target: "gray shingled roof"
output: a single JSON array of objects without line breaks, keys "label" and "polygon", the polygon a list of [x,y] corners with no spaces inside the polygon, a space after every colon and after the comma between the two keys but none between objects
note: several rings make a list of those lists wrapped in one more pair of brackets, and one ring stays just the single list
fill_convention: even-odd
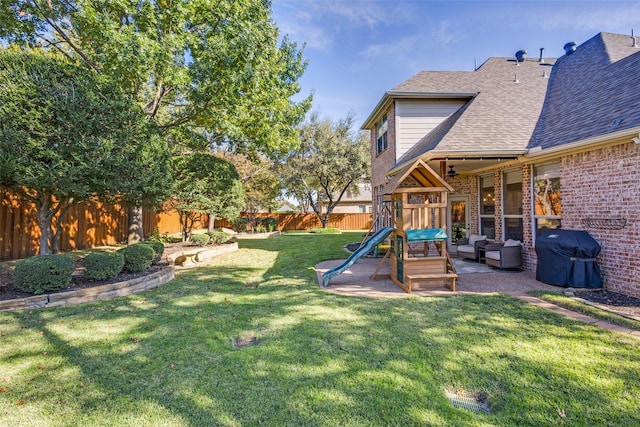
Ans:
[{"label": "gray shingled roof", "polygon": [[574,53],[561,57],[553,68],[543,111],[529,147],[540,146],[544,149],[640,126],[640,48],[633,48],[630,36],[608,33],[600,33],[578,47]]},{"label": "gray shingled roof", "polygon": [[527,59],[518,65],[513,58],[491,58],[475,71],[465,72],[421,72],[395,88],[390,92],[477,93],[466,105],[442,123],[398,160],[399,165],[428,152],[432,154],[475,151],[479,156],[484,153],[512,151],[526,152],[543,104],[548,81],[554,59],[545,58],[544,64],[536,59]]}]

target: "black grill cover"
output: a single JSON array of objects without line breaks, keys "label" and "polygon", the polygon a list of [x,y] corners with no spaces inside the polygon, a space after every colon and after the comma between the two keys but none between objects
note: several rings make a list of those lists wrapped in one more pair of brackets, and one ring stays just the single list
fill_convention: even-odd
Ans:
[{"label": "black grill cover", "polygon": [[596,261],[596,257],[601,250],[600,245],[586,231],[576,230],[565,230],[557,229],[546,231],[537,238],[535,244],[537,259],[536,279],[547,284],[580,288],[598,288],[602,287],[600,268]]}]

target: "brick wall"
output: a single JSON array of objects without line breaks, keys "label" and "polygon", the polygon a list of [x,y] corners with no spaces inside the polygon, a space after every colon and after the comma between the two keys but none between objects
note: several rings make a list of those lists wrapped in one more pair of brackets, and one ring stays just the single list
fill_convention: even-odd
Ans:
[{"label": "brick wall", "polygon": [[[394,167],[396,163],[396,132],[395,109],[393,102],[387,111],[387,135],[388,149],[379,154],[376,153],[377,147],[377,140],[375,132],[375,125],[370,129],[371,141],[371,179],[372,199],[375,198],[376,194],[381,194],[381,190],[387,182],[386,173]],[[373,216],[377,221],[380,217],[385,216],[385,212],[378,212],[380,207],[376,200],[372,200]],[[383,116],[381,114],[377,121]],[[378,225],[382,225],[379,221]]]},{"label": "brick wall", "polygon": [[[388,149],[379,154],[376,154],[377,142],[375,131],[375,126],[370,129],[371,139],[372,172],[371,183],[372,189],[381,186],[387,183],[385,174],[395,166],[396,156],[396,131],[395,110],[393,102],[387,111],[387,133]],[[378,120],[383,116],[381,115]]]},{"label": "brick wall", "polygon": [[523,267],[528,270],[535,270],[537,261],[537,256],[533,246],[532,223],[532,213],[533,185],[532,181],[533,177],[532,172],[532,167],[529,165],[524,165],[522,169],[523,199],[523,246],[522,251]]},{"label": "brick wall", "polygon": [[502,169],[498,169],[493,171],[494,179],[495,210],[494,220],[495,222],[495,241],[503,241],[503,234],[502,229],[503,223],[502,219],[503,209],[503,199],[502,195],[503,191],[502,178]]},{"label": "brick wall", "polygon": [[[562,228],[587,230],[601,245],[603,249],[598,261],[605,275],[607,288],[612,291],[620,292],[640,297],[640,146],[630,143],[563,157],[561,164]],[[624,228],[617,230],[587,227],[582,221],[586,218],[625,218],[627,222]]]}]

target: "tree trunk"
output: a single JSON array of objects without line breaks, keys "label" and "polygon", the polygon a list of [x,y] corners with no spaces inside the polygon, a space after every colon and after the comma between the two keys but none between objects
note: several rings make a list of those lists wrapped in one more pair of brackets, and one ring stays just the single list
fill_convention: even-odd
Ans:
[{"label": "tree trunk", "polygon": [[42,255],[50,254],[51,252],[49,246],[49,237],[51,233],[51,218],[49,214],[47,206],[38,206],[37,209],[38,224],[41,233],[39,245],[39,254]]},{"label": "tree trunk", "polygon": [[[71,206],[73,198],[70,202],[65,202],[59,210],[56,223],[55,231],[53,231],[53,227],[51,227],[52,232],[51,233],[50,246],[53,253],[56,254],[60,252],[60,237],[62,233],[63,229],[62,224],[62,219],[65,215]],[[52,221],[54,213],[51,216],[51,221]]]},{"label": "tree trunk", "polygon": [[214,232],[215,228],[215,215],[209,214],[208,231],[210,233]]},{"label": "tree trunk", "polygon": [[143,213],[141,207],[130,207],[128,210],[128,236],[127,241],[128,245],[134,244],[142,241],[144,237],[143,226]]}]

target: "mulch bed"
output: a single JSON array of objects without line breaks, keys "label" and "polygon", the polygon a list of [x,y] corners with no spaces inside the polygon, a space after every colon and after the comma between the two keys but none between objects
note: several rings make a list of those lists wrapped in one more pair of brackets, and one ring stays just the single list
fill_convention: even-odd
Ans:
[{"label": "mulch bed", "polygon": [[576,297],[595,303],[606,306],[612,310],[624,313],[636,317],[640,318],[640,298],[634,297],[619,293],[606,291],[588,291],[576,290],[574,289]]},{"label": "mulch bed", "polygon": [[[89,288],[102,285],[116,283],[132,279],[149,275],[165,269],[169,265],[167,261],[162,261],[154,265],[143,271],[134,273],[123,272],[114,278],[105,280],[95,281],[91,281],[85,280],[83,276],[84,268],[84,259],[79,259],[75,261],[76,270],[73,274],[71,284],[65,289],[56,291],[46,292],[49,294]],[[34,294],[23,291],[15,287],[12,272],[8,269],[3,269],[0,275],[0,301],[23,298],[34,296]]]},{"label": "mulch bed", "polygon": [[[73,273],[72,282],[68,288],[54,292],[47,292],[50,294],[93,287],[108,284],[119,282],[145,276],[157,272],[166,268],[169,264],[166,260],[166,256],[173,253],[196,247],[191,242],[178,242],[167,244],[166,243],[162,261],[141,272],[133,273],[122,272],[116,277],[112,279],[97,281],[90,281],[84,280],[83,274],[84,270],[84,259],[80,258],[75,261],[75,272]],[[33,294],[22,291],[14,286],[14,282],[11,269],[3,269],[0,273],[0,301],[22,298],[33,296]]]}]

